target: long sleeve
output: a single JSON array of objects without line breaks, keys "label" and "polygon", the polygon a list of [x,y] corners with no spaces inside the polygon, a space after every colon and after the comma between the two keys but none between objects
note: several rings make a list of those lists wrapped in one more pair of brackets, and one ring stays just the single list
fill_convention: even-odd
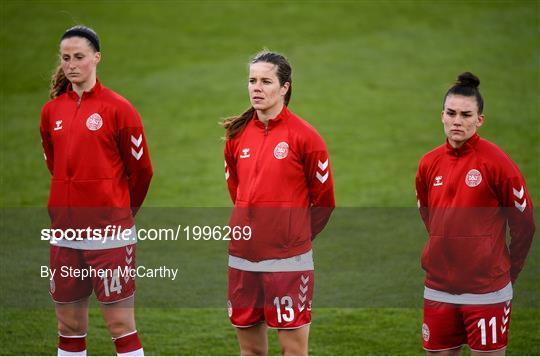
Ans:
[{"label": "long sleeve", "polygon": [[307,152],[304,158],[304,172],[309,192],[311,207],[311,220],[312,240],[323,230],[327,223],[335,206],[334,187],[331,167],[328,152],[325,143],[319,135],[316,135],[307,146]]},{"label": "long sleeve", "polygon": [[234,150],[233,150],[231,141],[227,140],[225,147],[224,153],[225,161],[225,180],[226,180],[230,196],[234,205],[236,202],[237,191],[238,185],[238,179],[236,169],[236,162],[234,154]]},{"label": "long sleeve", "polygon": [[509,247],[511,263],[510,273],[512,282],[515,282],[523,267],[530,248],[535,231],[534,209],[523,177],[515,164],[511,161],[511,165],[507,165],[503,172],[499,176],[499,182],[497,186],[497,193],[502,206],[505,210],[510,230],[511,241]]},{"label": "long sleeve", "polygon": [[153,171],[148,150],[148,147],[141,119],[136,110],[128,103],[123,107],[118,110],[118,141],[119,151],[125,167],[129,182],[129,189],[132,212],[134,216],[142,204],[145,198],[153,175]]},{"label": "long sleeve", "polygon": [[427,188],[425,175],[422,167],[422,163],[420,163],[418,170],[416,174],[416,191],[417,205],[422,219],[426,228],[429,233],[429,221],[428,198],[428,192]]},{"label": "long sleeve", "polygon": [[51,174],[53,174],[54,164],[54,153],[52,140],[49,125],[49,118],[47,112],[47,106],[44,106],[42,110],[40,124],[40,129],[41,141],[43,150],[44,158],[46,162],[47,167]]}]

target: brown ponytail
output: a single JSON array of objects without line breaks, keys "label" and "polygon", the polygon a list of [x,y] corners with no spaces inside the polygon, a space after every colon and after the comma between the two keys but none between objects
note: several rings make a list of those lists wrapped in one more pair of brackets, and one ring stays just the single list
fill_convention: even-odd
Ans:
[{"label": "brown ponytail", "polygon": [[70,81],[66,78],[61,66],[59,65],[51,77],[50,89],[49,94],[50,98],[53,99],[57,97],[66,92],[69,82]]},{"label": "brown ponytail", "polygon": [[251,107],[240,115],[227,118],[223,120],[222,125],[226,129],[226,133],[225,140],[231,139],[244,129],[249,121],[253,116],[255,112],[255,108]]}]

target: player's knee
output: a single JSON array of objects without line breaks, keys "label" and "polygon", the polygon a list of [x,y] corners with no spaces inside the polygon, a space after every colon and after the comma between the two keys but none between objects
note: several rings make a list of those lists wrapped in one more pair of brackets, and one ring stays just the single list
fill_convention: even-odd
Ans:
[{"label": "player's knee", "polygon": [[263,356],[267,355],[267,353],[266,349],[260,346],[252,345],[250,346],[243,346],[240,348],[240,352],[242,356]]},{"label": "player's knee", "polygon": [[106,322],[107,327],[111,336],[113,337],[117,337],[125,335],[131,332],[135,331],[135,327],[133,323],[130,321],[126,321],[118,319],[114,319],[116,320],[111,320]]},{"label": "player's knee", "polygon": [[283,356],[307,356],[308,352],[306,346],[296,345],[288,345],[286,346],[282,346],[282,347],[281,351]]},{"label": "player's knee", "polygon": [[63,319],[58,321],[58,330],[60,335],[65,336],[81,336],[87,334],[87,324],[85,321],[81,321],[77,319]]}]

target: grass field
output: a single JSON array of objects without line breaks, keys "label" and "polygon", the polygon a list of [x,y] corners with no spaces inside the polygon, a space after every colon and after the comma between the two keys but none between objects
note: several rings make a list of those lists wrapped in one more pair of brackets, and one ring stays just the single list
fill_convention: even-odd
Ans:
[{"label": "grass field", "polygon": [[[80,22],[93,27],[101,36],[103,60],[97,73],[104,84],[128,98],[143,116],[155,172],[153,182],[138,223],[141,228],[178,224],[224,224],[230,203],[223,178],[223,132],[216,122],[247,107],[246,64],[250,56],[265,47],[287,54],[293,66],[294,89],[290,109],[313,124],[326,140],[331,155],[338,208],[327,230],[315,242],[317,283],[310,353],[319,355],[422,354],[420,343],[422,276],[418,258],[426,237],[415,209],[414,176],[420,155],[443,142],[442,126],[438,118],[443,94],[456,75],[468,69],[479,76],[485,101],[486,124],[479,133],[504,149],[521,168],[536,207],[540,206],[540,46],[538,1],[340,1],[327,2],[169,1],[93,1],[85,2],[5,1],[1,3],[0,53],[1,57],[1,191],[0,310],[0,354],[55,354],[56,323],[47,292],[48,281],[39,277],[39,266],[48,263],[47,244],[38,240],[39,229],[47,227],[46,204],[50,179],[42,158],[38,129],[39,112],[47,97],[48,79],[56,63],[58,39],[66,28]],[[233,329],[229,325],[225,309],[226,249],[225,243],[181,242],[140,242],[138,264],[180,265],[182,277],[176,283],[150,279],[138,281],[137,320],[147,354],[229,355],[238,353]],[[536,242],[517,286],[508,353],[515,355],[540,355],[540,292],[540,250]],[[92,310],[88,342],[90,354],[110,354],[114,352],[97,307]],[[273,333],[270,354],[280,353]]]}]

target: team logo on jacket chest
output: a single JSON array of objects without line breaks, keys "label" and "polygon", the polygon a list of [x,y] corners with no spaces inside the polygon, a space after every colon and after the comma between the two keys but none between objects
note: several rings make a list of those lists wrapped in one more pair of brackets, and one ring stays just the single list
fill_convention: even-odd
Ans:
[{"label": "team logo on jacket chest", "polygon": [[250,156],[250,148],[246,148],[242,149],[242,154],[240,156],[241,159],[249,158]]},{"label": "team logo on jacket chest", "polygon": [[465,177],[465,183],[470,187],[475,187],[479,185],[482,181],[482,176],[480,172],[476,169],[472,169],[470,170],[469,170]]},{"label": "team logo on jacket chest", "polygon": [[87,120],[86,123],[87,128],[92,131],[96,131],[100,129],[101,128],[103,124],[103,120],[101,116],[97,113],[93,113],[95,114],[90,115]]},{"label": "team logo on jacket chest", "polygon": [[289,150],[289,146],[287,142],[279,142],[274,149],[274,157],[279,160],[286,158],[288,155]]},{"label": "team logo on jacket chest", "polygon": [[438,186],[442,186],[443,184],[443,176],[439,175],[440,176],[436,176],[434,181],[433,186],[437,187]]},{"label": "team logo on jacket chest", "polygon": [[53,130],[55,131],[59,131],[59,130],[63,129],[63,128],[62,124],[63,120],[57,120],[56,119],[55,124],[56,125]]}]

